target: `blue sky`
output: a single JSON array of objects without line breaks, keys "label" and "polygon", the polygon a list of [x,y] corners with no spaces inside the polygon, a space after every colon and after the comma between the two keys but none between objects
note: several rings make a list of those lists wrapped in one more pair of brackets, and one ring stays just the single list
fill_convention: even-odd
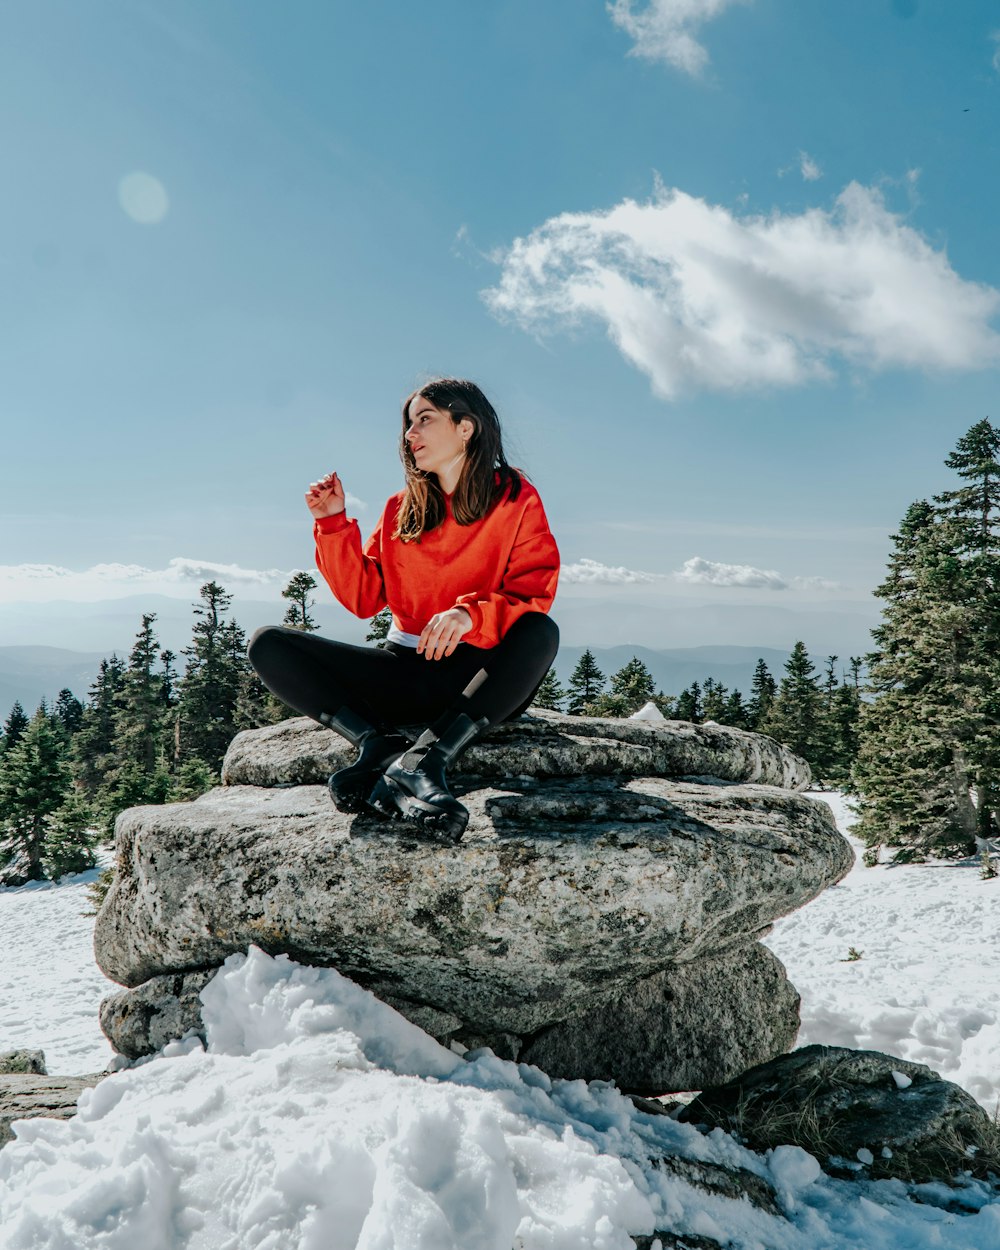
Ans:
[{"label": "blue sky", "polygon": [[400,398],[426,377],[449,372],[477,378],[502,414],[514,454],[540,487],[567,566],[556,615],[659,608],[664,620],[631,641],[670,646],[673,609],[782,607],[790,637],[731,637],[727,641],[791,646],[800,612],[872,613],[892,531],[911,500],[952,484],[942,461],[961,432],[996,409],[1000,297],[1000,16],[995,3],[859,0],[823,5],[777,0],[665,0],[609,6],[577,0],[403,3],[39,1],[0,12],[0,337],[2,460],[0,603],[108,598],[150,591],[189,599],[212,570],[237,594],[274,599],[289,570],[311,566],[311,532],[301,494],[311,479],[337,468],[366,530],[402,477],[395,452]]}]

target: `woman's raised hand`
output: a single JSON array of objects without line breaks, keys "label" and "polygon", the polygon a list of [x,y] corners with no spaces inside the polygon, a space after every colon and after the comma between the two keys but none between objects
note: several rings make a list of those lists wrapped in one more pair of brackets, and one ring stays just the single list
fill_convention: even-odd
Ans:
[{"label": "woman's raised hand", "polygon": [[333,472],[321,480],[313,483],[305,496],[306,504],[314,518],[319,519],[343,513],[346,509],[345,493],[337,473]]}]

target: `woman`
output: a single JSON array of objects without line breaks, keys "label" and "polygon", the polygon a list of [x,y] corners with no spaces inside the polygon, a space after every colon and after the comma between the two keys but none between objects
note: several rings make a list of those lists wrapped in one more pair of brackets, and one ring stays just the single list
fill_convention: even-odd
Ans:
[{"label": "woman", "polygon": [[548,615],[555,593],[560,559],[537,490],[505,459],[498,416],[478,386],[466,380],[440,379],[421,387],[404,401],[400,451],[406,488],[389,499],[373,535],[362,545],[357,522],[347,519],[344,490],[336,472],[312,484],[304,499],[315,520],[316,563],[337,599],[357,616],[368,619],[388,605],[393,623],[384,649],[351,646],[290,628],[266,627],[254,633],[248,656],[267,687],[289,705],[338,731],[359,749],[356,761],[329,778],[330,793],[339,810],[356,813],[368,805],[392,817],[416,821],[435,833],[458,842],[468,823],[468,812],[449,791],[445,770],[483,729],[520,714],[528,705],[556,655],[559,631]]}]

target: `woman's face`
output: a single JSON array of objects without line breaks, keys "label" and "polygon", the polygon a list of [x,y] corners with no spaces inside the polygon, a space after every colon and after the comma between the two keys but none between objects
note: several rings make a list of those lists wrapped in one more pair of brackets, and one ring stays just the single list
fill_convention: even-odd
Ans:
[{"label": "woman's face", "polygon": [[404,437],[411,450],[417,468],[424,472],[429,472],[441,475],[461,457],[473,428],[472,422],[464,419],[455,424],[449,411],[435,407],[428,399],[418,395],[409,405],[407,430]]}]

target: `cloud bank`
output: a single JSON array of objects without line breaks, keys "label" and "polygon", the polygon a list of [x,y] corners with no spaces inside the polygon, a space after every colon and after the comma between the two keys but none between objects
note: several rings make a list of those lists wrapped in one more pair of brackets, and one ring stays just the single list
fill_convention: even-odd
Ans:
[{"label": "cloud bank", "polygon": [[637,12],[634,0],[615,0],[607,5],[612,20],[635,41],[630,54],[653,60],[661,60],[693,76],[699,75],[707,64],[708,56],[706,49],[694,36],[700,27],[720,14],[738,0],[649,0],[645,7]]},{"label": "cloud bank", "polygon": [[602,324],[624,358],[648,376],[655,392],[668,400],[684,390],[738,391],[758,387],[790,387],[830,377],[838,365],[864,369],[974,369],[1000,360],[1000,337],[989,323],[1000,307],[1000,291],[958,276],[945,254],[888,208],[879,190],[850,183],[829,210],[815,208],[799,213],[741,214],[660,184],[647,204],[628,199],[606,211],[565,213],[550,219],[502,253],[499,282],[482,296],[494,314],[538,335],[573,328],[592,320]]},{"label": "cloud bank", "polygon": [[629,569],[621,566],[615,567],[605,565],[591,559],[585,558],[573,564],[563,565],[560,571],[560,581],[581,584],[624,584],[649,583],[659,580],[657,575]]},{"label": "cloud bank", "polygon": [[696,556],[687,560],[681,569],[674,572],[673,576],[678,581],[689,584],[777,590],[799,589],[822,590],[842,589],[838,583],[818,577],[785,577],[776,571],[760,569],[753,566],[710,561]]},{"label": "cloud bank", "polygon": [[232,591],[244,594],[253,588],[268,593],[283,588],[291,574],[279,569],[255,570],[232,564],[178,557],[170,560],[164,569],[151,569],[137,564],[101,563],[84,570],[73,570],[53,564],[29,563],[17,565],[0,565],[0,602],[74,600],[90,602],[130,595],[143,591],[177,596],[182,592],[196,595],[201,585],[213,579]]}]

